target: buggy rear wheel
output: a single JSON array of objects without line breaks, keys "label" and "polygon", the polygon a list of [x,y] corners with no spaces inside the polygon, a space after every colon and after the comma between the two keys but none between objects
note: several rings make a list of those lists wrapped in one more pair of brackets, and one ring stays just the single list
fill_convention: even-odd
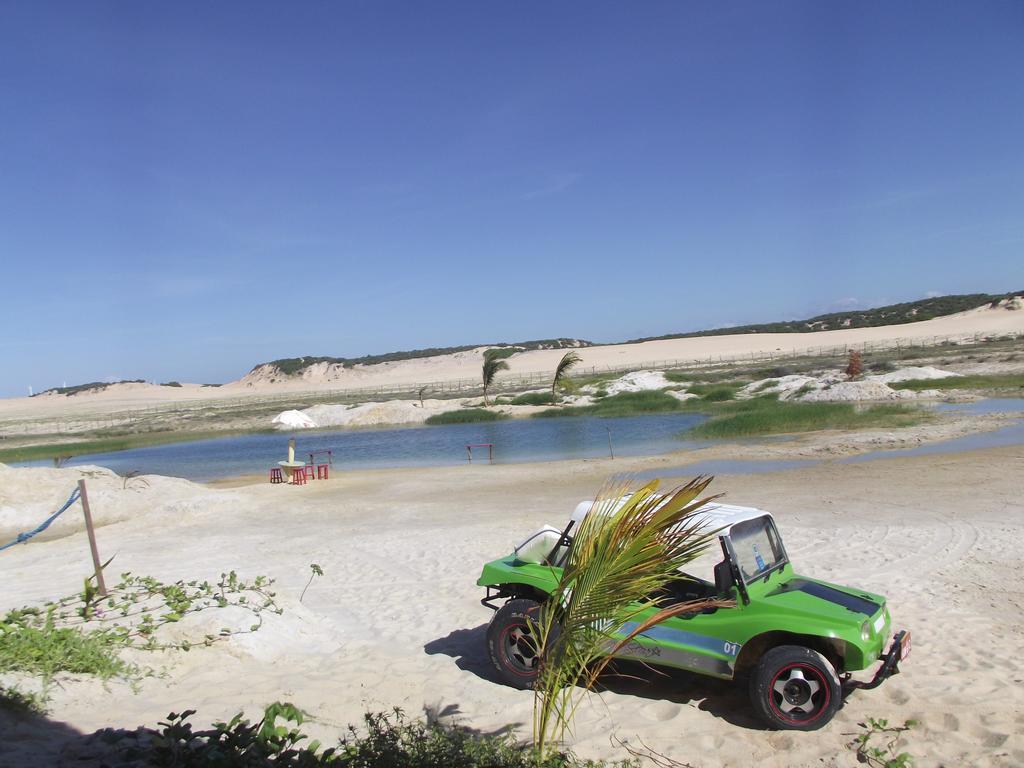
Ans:
[{"label": "buggy rear wheel", "polygon": [[758,664],[750,683],[750,695],[755,709],[762,718],[775,728],[810,731],[820,728],[830,721],[841,705],[841,683],[831,663],[818,652],[801,646],[778,646],[765,653]]},{"label": "buggy rear wheel", "polygon": [[[511,686],[522,689],[532,689],[539,674],[542,658],[540,618],[541,605],[534,600],[518,598],[509,601],[493,615],[486,633],[489,655],[502,680]],[[558,628],[557,623],[552,627],[549,643],[557,637]]]}]

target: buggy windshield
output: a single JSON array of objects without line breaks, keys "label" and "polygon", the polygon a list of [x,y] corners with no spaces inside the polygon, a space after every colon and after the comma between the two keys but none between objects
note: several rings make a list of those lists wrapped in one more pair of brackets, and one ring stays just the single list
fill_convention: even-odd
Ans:
[{"label": "buggy windshield", "polygon": [[731,545],[736,562],[739,567],[743,580],[748,583],[762,577],[783,566],[788,560],[780,539],[771,518],[766,516],[738,523],[733,526],[730,533]]}]

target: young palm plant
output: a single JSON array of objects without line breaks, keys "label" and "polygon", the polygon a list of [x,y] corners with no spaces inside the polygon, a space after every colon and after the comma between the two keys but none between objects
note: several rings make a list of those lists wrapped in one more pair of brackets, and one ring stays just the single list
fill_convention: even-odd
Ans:
[{"label": "young palm plant", "polygon": [[485,408],[489,405],[487,397],[487,393],[498,371],[509,369],[508,363],[503,360],[494,359],[493,357],[485,357],[483,364],[482,371],[483,394]]},{"label": "young palm plant", "polygon": [[538,639],[544,657],[535,689],[533,736],[538,758],[542,760],[557,750],[574,718],[577,708],[616,653],[641,633],[672,616],[716,606],[732,605],[731,601],[710,599],[662,607],[646,598],[675,576],[681,567],[698,556],[715,540],[717,532],[703,523],[698,509],[718,496],[701,497],[713,478],[699,477],[666,493],[657,492],[658,480],[631,491],[629,481],[620,480],[605,487],[578,528],[558,586],[538,616]]},{"label": "young palm plant", "polygon": [[565,377],[571,369],[579,363],[581,359],[578,353],[574,351],[568,351],[561,359],[555,370],[552,383],[552,404],[557,404],[556,393],[556,389],[558,385]]}]

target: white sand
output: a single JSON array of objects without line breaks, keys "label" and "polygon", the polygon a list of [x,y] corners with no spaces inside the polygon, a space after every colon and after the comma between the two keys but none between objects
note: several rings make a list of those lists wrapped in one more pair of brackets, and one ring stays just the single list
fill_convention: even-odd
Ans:
[{"label": "white sand", "polygon": [[[262,573],[276,578],[283,614],[246,639],[160,659],[168,676],[144,681],[137,695],[124,685],[67,679],[54,692],[52,725],[14,722],[0,713],[0,765],[46,765],[74,734],[106,726],[154,725],[170,711],[198,707],[197,724],[230,716],[243,707],[251,716],[271,700],[288,699],[317,716],[314,734],[329,739],[366,710],[452,708],[461,723],[488,731],[512,723],[521,736],[529,732],[532,695],[494,683],[484,647],[483,628],[489,617],[475,583],[482,562],[505,553],[525,534],[544,523],[561,524],[578,500],[592,494],[612,472],[674,467],[694,457],[741,455],[726,446],[690,455],[595,461],[335,473],[335,479],[302,487],[259,485],[219,490],[158,478],[125,489],[109,474],[89,478],[103,556],[116,553],[115,568],[166,579],[215,577],[231,567],[247,578]],[[833,723],[816,733],[767,732],[753,719],[741,689],[680,673],[596,695],[580,711],[573,745],[582,755],[624,756],[609,744],[609,734],[643,740],[655,749],[698,766],[855,766],[849,743],[866,716],[921,720],[904,745],[924,765],[1024,765],[1024,671],[1020,651],[1024,636],[1020,543],[1024,534],[1023,459],[1019,447],[962,454],[820,466],[783,473],[718,478],[714,487],[735,503],[758,505],[776,513],[792,560],[806,574],[887,594],[896,625],[912,628],[915,648],[902,673],[875,691],[853,692]],[[76,591],[90,565],[84,536],[79,532],[0,553],[0,607],[13,607]],[[5,525],[28,523],[65,497],[82,470],[0,470]],[[772,447],[776,456],[805,449],[819,456],[832,435]],[[313,561],[325,569],[300,605],[297,600]],[[55,524],[55,535],[76,530],[73,517]]]}]

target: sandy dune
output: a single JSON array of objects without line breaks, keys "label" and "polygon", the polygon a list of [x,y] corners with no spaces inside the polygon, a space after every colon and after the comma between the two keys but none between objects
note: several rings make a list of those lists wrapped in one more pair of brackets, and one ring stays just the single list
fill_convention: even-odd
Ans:
[{"label": "sandy dune", "polygon": [[[484,348],[448,355],[345,369],[339,366],[316,365],[301,376],[271,383],[272,375],[265,372],[252,373],[219,388],[190,384],[174,387],[146,384],[117,384],[102,391],[70,397],[58,396],[0,399],[0,421],[53,417],[57,415],[101,413],[166,405],[207,403],[214,408],[219,401],[289,392],[411,386],[478,381]],[[684,363],[715,358],[734,359],[749,355],[798,353],[829,347],[870,344],[889,345],[898,340],[920,344],[947,337],[956,339],[1024,333],[1024,311],[983,308],[912,324],[797,334],[743,334],[588,347],[578,350],[582,360],[576,371],[583,372],[646,366],[663,367],[674,362]],[[565,350],[536,350],[509,357],[510,370],[500,377],[526,377],[536,375],[545,382]]]},{"label": "sandy dune", "polygon": [[[169,711],[198,707],[202,721],[228,717],[242,707],[252,714],[275,699],[290,699],[318,717],[314,732],[329,739],[366,709],[446,710],[465,725],[488,730],[512,724],[520,735],[528,733],[532,695],[496,684],[483,646],[483,628],[489,616],[474,585],[481,563],[505,552],[525,533],[546,522],[560,524],[576,501],[592,494],[611,473],[671,467],[693,458],[684,454],[671,457],[341,473],[334,480],[298,488],[262,484],[221,490],[152,478],[149,486],[122,487],[122,480],[100,474],[88,480],[101,515],[112,522],[98,531],[103,552],[117,555],[116,568],[168,579],[215,577],[225,569],[276,577],[284,613],[250,636],[216,647],[161,658],[167,678],[145,680],[137,695],[123,685],[67,680],[54,694],[52,725],[3,722],[0,764],[42,764],[55,759],[63,741],[103,726],[153,725]],[[715,484],[734,503],[757,505],[775,511],[793,561],[811,575],[888,594],[895,624],[913,629],[915,649],[902,674],[874,692],[855,692],[826,729],[810,734],[765,731],[752,717],[742,690],[680,673],[639,683],[618,682],[583,706],[572,745],[583,755],[624,756],[608,742],[611,733],[699,766],[855,766],[849,744],[864,717],[921,720],[904,745],[924,765],[1012,766],[1024,764],[1024,672],[1020,654],[1024,630],[1019,544],[1024,533],[1024,506],[1020,494],[1024,455],[1015,447],[960,454],[817,467],[770,474],[720,477]],[[0,553],[0,607],[9,608],[77,590],[88,567],[87,545],[80,533]],[[66,495],[80,470],[0,470],[1,505],[34,513]],[[326,572],[298,604],[312,561]]]}]

